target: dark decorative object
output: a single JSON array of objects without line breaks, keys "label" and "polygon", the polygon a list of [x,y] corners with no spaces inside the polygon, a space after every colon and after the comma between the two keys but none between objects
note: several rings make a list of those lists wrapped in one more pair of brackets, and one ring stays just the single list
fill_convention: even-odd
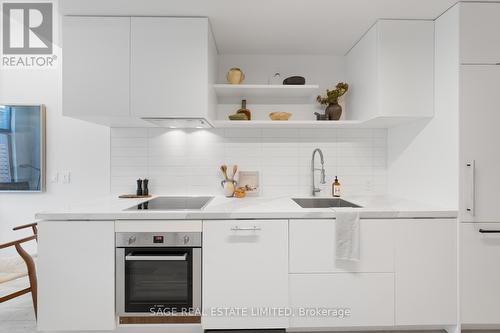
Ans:
[{"label": "dark decorative object", "polygon": [[143,183],[142,179],[138,179],[137,182],[137,186],[136,195],[138,196],[142,196],[143,194],[142,183]]},{"label": "dark decorative object", "polygon": [[317,112],[313,113],[316,115],[316,120],[320,121],[321,119],[321,121],[328,120],[328,118],[326,114],[321,114]]},{"label": "dark decorative object", "polygon": [[144,196],[148,196],[149,194],[149,190],[148,185],[149,181],[148,179],[144,179],[143,182],[143,186],[142,195]]},{"label": "dark decorative object", "polygon": [[327,116],[328,120],[339,120],[342,114],[342,107],[337,103],[332,103],[327,106],[325,110],[325,115]]},{"label": "dark decorative object", "polygon": [[239,113],[245,114],[247,116],[247,120],[251,120],[251,114],[250,110],[246,108],[247,101],[245,100],[247,99],[243,99],[242,101],[241,108],[237,111],[237,115]]},{"label": "dark decorative object", "polygon": [[338,99],[345,94],[348,90],[348,84],[341,82],[336,85],[334,90],[327,90],[326,96],[317,96],[317,100],[321,105],[327,105],[325,110],[325,114],[328,120],[339,120],[342,114],[342,107],[338,103]]},{"label": "dark decorative object", "polygon": [[283,82],[283,85],[305,85],[305,78],[301,76],[294,76],[286,78]]}]

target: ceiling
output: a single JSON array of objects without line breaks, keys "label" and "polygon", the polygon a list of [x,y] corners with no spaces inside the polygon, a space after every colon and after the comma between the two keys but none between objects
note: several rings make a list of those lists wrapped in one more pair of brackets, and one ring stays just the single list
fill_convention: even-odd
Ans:
[{"label": "ceiling", "polygon": [[219,53],[224,54],[321,54],[344,55],[373,23],[380,18],[415,19],[435,19],[458,0],[61,0],[62,14],[83,15],[135,15],[168,16],[204,16],[209,17],[214,33]]}]

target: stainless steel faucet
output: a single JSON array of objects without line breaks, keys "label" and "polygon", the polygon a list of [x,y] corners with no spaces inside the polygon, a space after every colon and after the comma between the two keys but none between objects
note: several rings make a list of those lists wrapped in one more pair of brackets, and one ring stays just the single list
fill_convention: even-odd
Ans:
[{"label": "stainless steel faucet", "polygon": [[[321,184],[325,184],[326,182],[325,178],[324,159],[322,151],[318,148],[317,148],[313,151],[311,164],[312,178],[312,195],[316,197],[316,193],[320,192],[322,190],[318,187],[316,187],[315,182],[315,171],[320,169],[321,173],[321,177],[320,182]],[[315,156],[318,152],[320,156],[321,168],[315,168]]]}]

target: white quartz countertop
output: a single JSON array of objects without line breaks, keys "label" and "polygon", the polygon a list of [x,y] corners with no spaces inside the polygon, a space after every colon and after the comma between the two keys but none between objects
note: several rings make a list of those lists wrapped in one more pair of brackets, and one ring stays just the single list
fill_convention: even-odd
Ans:
[{"label": "white quartz countertop", "polygon": [[[126,209],[152,199],[120,199],[110,196],[78,204],[65,206],[59,210],[36,213],[37,220],[133,220],[156,219],[172,220],[179,219],[248,219],[252,218],[265,219],[310,219],[335,218],[336,211],[349,209],[353,208],[302,208],[289,197],[282,196],[278,197],[248,197],[241,199],[217,196],[201,210],[175,211],[127,210]],[[360,196],[346,197],[341,198],[363,207],[358,209],[362,218],[457,218],[457,210],[436,207],[425,204],[384,196],[376,196],[366,197]]]}]

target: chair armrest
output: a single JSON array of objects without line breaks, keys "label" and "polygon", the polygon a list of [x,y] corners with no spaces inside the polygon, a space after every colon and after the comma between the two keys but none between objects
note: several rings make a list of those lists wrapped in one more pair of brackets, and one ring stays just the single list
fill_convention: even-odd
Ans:
[{"label": "chair armrest", "polygon": [[2,244],[0,244],[0,249],[6,248],[11,246],[15,246],[32,240],[36,240],[37,239],[36,235],[32,235],[34,236],[31,236],[17,240]]},{"label": "chair armrest", "polygon": [[17,226],[13,228],[14,231],[23,229],[28,228],[32,228],[37,226],[37,222],[33,223]]}]

